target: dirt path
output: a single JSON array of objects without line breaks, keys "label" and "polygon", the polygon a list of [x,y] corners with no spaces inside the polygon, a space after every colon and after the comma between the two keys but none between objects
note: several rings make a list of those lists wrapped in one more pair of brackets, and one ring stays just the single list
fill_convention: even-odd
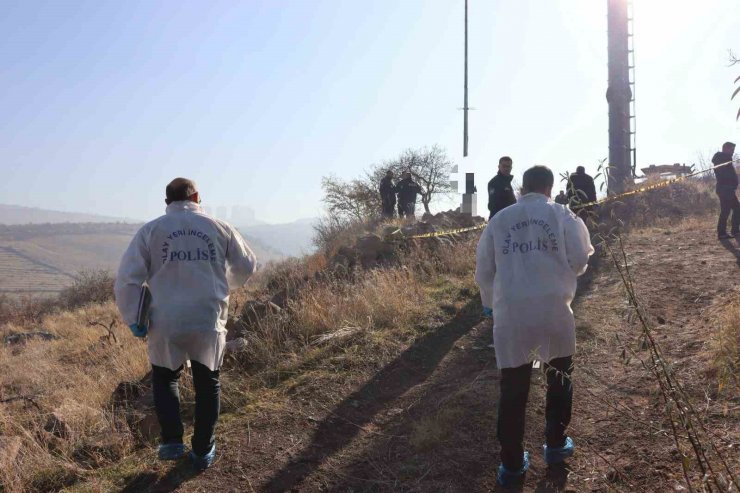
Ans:
[{"label": "dirt path", "polygon": [[[221,454],[214,469],[192,478],[182,465],[172,469],[152,464],[153,472],[127,478],[122,491],[373,491],[474,492],[495,490],[495,471],[498,464],[498,448],[495,438],[498,380],[488,321],[481,321],[477,299],[458,302],[450,321],[422,337],[372,377],[348,376],[335,386],[305,385],[288,392],[272,410],[267,405],[224,420],[219,444]],[[598,492],[603,491],[683,491],[680,461],[662,413],[662,405],[655,383],[635,360],[624,364],[619,345],[627,340],[636,343],[638,328],[628,320],[624,298],[614,270],[603,261],[582,280],[574,310],[577,320],[578,351],[576,357],[574,418],[570,432],[577,443],[577,453],[568,465],[570,472],[546,469],[541,454],[544,407],[543,378],[535,374],[528,409],[526,447],[533,456],[524,491]],[[626,240],[638,293],[650,313],[661,321],[655,332],[665,354],[673,363],[678,376],[696,398],[723,452],[737,465],[740,430],[737,401],[722,400],[709,373],[710,310],[737,289],[740,270],[740,243],[719,243],[707,232],[689,224],[673,231],[652,230],[633,234]]]}]

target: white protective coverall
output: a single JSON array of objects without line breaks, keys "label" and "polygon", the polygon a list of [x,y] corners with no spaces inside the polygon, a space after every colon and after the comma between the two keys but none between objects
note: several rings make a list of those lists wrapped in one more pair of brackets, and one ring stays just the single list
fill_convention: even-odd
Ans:
[{"label": "white protective coverall", "polygon": [[570,305],[575,295],[578,276],[586,271],[588,259],[594,251],[586,225],[565,206],[551,202],[544,194],[530,193],[521,197],[518,203],[504,209],[494,216],[482,233],[477,249],[476,281],[480,288],[483,305],[492,308],[494,321],[493,334],[498,368],[514,368],[536,360],[547,362],[555,358],[569,356],[575,354],[575,321]]},{"label": "white protective coverall", "polygon": [[152,295],[148,333],[148,353],[151,364],[175,370],[187,360],[194,360],[213,370],[219,369],[224,356],[229,295],[229,290],[242,286],[256,269],[256,258],[236,229],[224,222],[211,217],[202,212],[199,205],[191,201],[180,201],[169,204],[166,214],[144,225],[137,233],[123,256],[114,287],[116,302],[126,324],[136,323],[141,286],[146,280]]}]

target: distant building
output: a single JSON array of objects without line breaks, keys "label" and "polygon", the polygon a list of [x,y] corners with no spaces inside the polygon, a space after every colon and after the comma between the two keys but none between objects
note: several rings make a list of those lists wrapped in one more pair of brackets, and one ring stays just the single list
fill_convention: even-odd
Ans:
[{"label": "distant building", "polygon": [[216,208],[216,212],[215,216],[219,219],[226,220],[228,220],[228,210],[226,206],[219,206]]},{"label": "distant building", "polygon": [[231,221],[234,225],[239,226],[245,226],[252,225],[256,223],[256,218],[254,210],[246,206],[236,205],[232,207]]}]

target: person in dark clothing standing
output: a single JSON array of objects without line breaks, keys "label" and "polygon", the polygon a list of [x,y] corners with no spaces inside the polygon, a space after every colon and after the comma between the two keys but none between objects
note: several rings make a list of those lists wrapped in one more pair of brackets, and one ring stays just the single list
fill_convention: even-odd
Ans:
[{"label": "person in dark clothing standing", "polygon": [[568,203],[568,199],[564,191],[561,190],[555,198],[554,201],[555,203],[563,205],[567,205]]},{"label": "person in dark clothing standing", "polygon": [[572,205],[576,204],[592,202],[596,202],[596,190],[593,178],[585,172],[585,168],[582,166],[578,166],[575,173],[570,175],[567,193],[568,202]]},{"label": "person in dark clothing standing", "polygon": [[511,174],[513,163],[512,159],[508,156],[504,156],[499,159],[498,174],[488,182],[488,208],[490,212],[489,221],[498,212],[507,207],[516,203],[516,198],[512,186],[513,177]]},{"label": "person in dark clothing standing", "polygon": [[382,206],[382,216],[388,218],[393,218],[396,201],[396,187],[393,182],[393,171],[388,170],[384,178],[381,180],[379,189]]},{"label": "person in dark clothing standing", "polygon": [[567,202],[571,208],[573,208],[575,213],[586,222],[594,206],[578,207],[582,204],[590,203],[596,201],[596,190],[593,178],[585,172],[584,166],[578,166],[575,173],[570,175],[567,190]]},{"label": "person in dark clothing standing", "polygon": [[[738,177],[733,164],[722,166],[714,169],[716,180],[716,192],[720,201],[720,213],[717,228],[718,239],[728,239],[737,236],[740,232],[740,205],[736,193],[738,186]],[[715,154],[711,161],[715,166],[732,161],[735,150],[735,143],[727,142],[722,145],[722,151]],[[731,230],[731,234],[727,235],[727,221],[732,213]]]},{"label": "person in dark clothing standing", "polygon": [[396,191],[398,195],[398,209],[399,217],[414,217],[415,211],[415,206],[418,194],[422,193],[422,189],[417,183],[413,181],[412,176],[410,172],[405,172],[402,179],[398,183],[396,186]]}]

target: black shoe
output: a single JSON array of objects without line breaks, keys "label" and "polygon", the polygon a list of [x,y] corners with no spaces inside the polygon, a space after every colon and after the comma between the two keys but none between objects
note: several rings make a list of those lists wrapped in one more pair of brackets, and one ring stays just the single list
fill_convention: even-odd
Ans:
[{"label": "black shoe", "polygon": [[719,234],[718,235],[718,240],[734,239],[733,238],[735,237],[732,235],[730,235],[726,233],[721,233]]}]

